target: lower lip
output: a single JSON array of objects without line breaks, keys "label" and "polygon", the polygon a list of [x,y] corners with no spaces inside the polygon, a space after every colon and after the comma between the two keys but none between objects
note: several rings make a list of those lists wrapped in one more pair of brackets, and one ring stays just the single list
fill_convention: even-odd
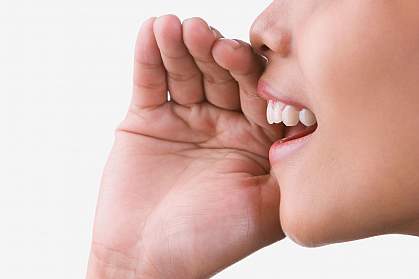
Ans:
[{"label": "lower lip", "polygon": [[309,142],[311,140],[314,133],[309,134],[302,137],[287,141],[283,142],[282,140],[276,141],[271,147],[269,153],[269,159],[272,165],[273,163],[277,161],[281,161],[285,160],[286,157],[296,152]]}]

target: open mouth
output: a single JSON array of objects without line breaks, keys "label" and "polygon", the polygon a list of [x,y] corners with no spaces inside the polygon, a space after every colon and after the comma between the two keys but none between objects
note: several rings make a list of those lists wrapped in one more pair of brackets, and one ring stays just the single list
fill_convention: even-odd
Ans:
[{"label": "open mouth", "polygon": [[306,126],[301,123],[298,123],[298,125],[289,127],[285,126],[284,127],[283,131],[283,136],[279,141],[279,143],[283,143],[297,139],[304,137],[313,133],[317,129],[318,125],[317,123],[311,126]]},{"label": "open mouth", "polygon": [[283,93],[287,90],[278,91],[273,88],[266,82],[260,78],[258,85],[258,93],[263,99],[267,100],[267,106],[266,115],[268,124],[275,125],[277,124],[281,126],[279,138],[271,147],[269,153],[270,163],[283,161],[286,155],[295,151],[310,141],[311,135],[317,130],[318,126],[316,115],[314,113],[310,108],[299,102],[296,98],[289,94],[287,95]]},{"label": "open mouth", "polygon": [[287,142],[304,137],[312,133],[316,130],[318,126],[316,117],[313,112],[306,108],[298,108],[292,105],[287,105],[279,101],[275,100],[269,100],[267,106],[267,122],[270,124],[279,124],[283,126],[281,137],[278,143],[283,143]]}]

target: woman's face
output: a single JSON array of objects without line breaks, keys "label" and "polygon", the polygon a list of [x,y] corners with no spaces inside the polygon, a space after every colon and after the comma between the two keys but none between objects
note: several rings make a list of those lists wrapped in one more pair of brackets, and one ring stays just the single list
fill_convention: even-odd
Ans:
[{"label": "woman's face", "polygon": [[261,79],[272,87],[279,97],[291,97],[313,111],[318,121],[318,128],[303,146],[279,160],[271,160],[274,173],[278,180],[281,191],[281,222],[285,233],[297,242],[306,246],[315,246],[387,233],[419,234],[419,1],[393,0],[279,0],[273,2],[256,20],[251,31],[252,45],[269,59],[267,69]]}]

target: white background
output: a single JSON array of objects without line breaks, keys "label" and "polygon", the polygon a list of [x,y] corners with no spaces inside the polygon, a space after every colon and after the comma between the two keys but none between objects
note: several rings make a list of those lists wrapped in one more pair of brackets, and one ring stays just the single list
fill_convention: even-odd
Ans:
[{"label": "white background", "polygon": [[[101,172],[113,140],[113,130],[124,115],[130,97],[133,47],[139,24],[149,16],[174,13],[181,17],[202,16],[227,36],[247,40],[250,24],[269,2],[265,0],[244,1],[232,0],[176,0],[131,0],[115,1],[1,0],[0,5],[0,228],[0,278],[9,279],[16,278],[69,279],[84,277],[88,257],[92,225]],[[217,275],[218,279],[241,278],[419,278],[419,238],[404,236],[388,236],[315,249],[301,248],[287,240],[261,250]]]}]

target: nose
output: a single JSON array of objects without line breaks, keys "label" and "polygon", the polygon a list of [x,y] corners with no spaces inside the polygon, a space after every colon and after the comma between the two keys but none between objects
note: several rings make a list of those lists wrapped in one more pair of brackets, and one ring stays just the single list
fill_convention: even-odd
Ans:
[{"label": "nose", "polygon": [[255,21],[252,26],[250,32],[250,40],[253,47],[259,54],[265,56],[269,60],[274,54],[282,56],[280,57],[285,57],[289,55],[291,51],[291,33],[287,29],[285,25],[285,18],[281,19],[278,18],[278,15],[272,17],[272,12],[269,10],[273,7],[268,7]]}]

